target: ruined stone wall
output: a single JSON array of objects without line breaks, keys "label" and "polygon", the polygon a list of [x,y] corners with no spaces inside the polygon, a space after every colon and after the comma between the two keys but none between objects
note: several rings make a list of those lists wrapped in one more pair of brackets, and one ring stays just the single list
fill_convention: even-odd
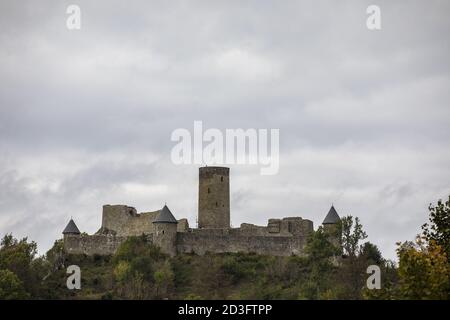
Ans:
[{"label": "ruined stone wall", "polygon": [[111,235],[69,235],[64,235],[64,249],[66,253],[74,254],[99,255],[110,255],[116,252],[121,243],[123,243],[126,239],[126,237],[123,237]]},{"label": "ruined stone wall", "polygon": [[313,222],[309,220],[298,217],[287,217],[289,218],[277,219],[269,219],[267,226],[258,226],[253,224],[243,223],[240,227],[240,231],[242,235],[253,236],[307,236],[313,232]]},{"label": "ruined stone wall", "polygon": [[251,252],[259,254],[280,256],[299,255],[303,255],[307,237],[305,236],[268,236],[246,235],[239,229],[195,229],[190,232],[180,233],[177,234],[177,253],[193,253],[202,255],[208,252],[215,253],[236,252]]},{"label": "ruined stone wall", "polygon": [[280,222],[280,233],[289,233],[295,235],[306,235],[310,234],[313,230],[313,223],[311,220],[303,219],[299,217],[285,217],[287,218],[283,218]]},{"label": "ruined stone wall", "polygon": [[187,232],[189,229],[189,224],[187,219],[185,218],[181,218],[183,219],[176,220],[178,221],[177,228],[177,232]]},{"label": "ruined stone wall", "polygon": [[198,228],[230,228],[230,200],[229,177],[229,168],[221,167],[203,167],[199,169],[199,192],[198,215]]},{"label": "ruined stone wall", "polygon": [[103,205],[102,226],[98,233],[111,233],[120,236],[138,236],[142,234],[154,233],[154,227],[152,223],[159,213],[160,211],[137,213],[135,208],[123,205]]}]

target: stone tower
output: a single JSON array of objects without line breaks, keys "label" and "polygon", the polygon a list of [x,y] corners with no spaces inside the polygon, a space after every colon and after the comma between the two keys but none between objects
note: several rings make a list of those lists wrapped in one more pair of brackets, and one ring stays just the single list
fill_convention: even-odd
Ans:
[{"label": "stone tower", "polygon": [[78,242],[81,237],[81,233],[72,218],[69,222],[63,231],[63,242],[64,250],[66,250],[66,252],[70,252],[70,248],[75,247],[77,247]]},{"label": "stone tower", "polygon": [[162,252],[167,254],[171,256],[175,256],[176,254],[177,224],[179,224],[167,206],[165,205],[162,209],[157,217],[153,222],[154,226],[154,230],[153,241],[156,246],[160,247]]},{"label": "stone tower", "polygon": [[230,228],[230,199],[229,176],[229,168],[225,167],[201,167],[199,170],[199,192],[198,215],[198,228]]},{"label": "stone tower", "polygon": [[341,233],[339,229],[339,224],[341,220],[338,214],[333,205],[332,205],[329,211],[322,224],[325,232],[329,234],[331,237],[330,236],[331,242],[337,247],[341,246],[340,245],[341,239]]}]

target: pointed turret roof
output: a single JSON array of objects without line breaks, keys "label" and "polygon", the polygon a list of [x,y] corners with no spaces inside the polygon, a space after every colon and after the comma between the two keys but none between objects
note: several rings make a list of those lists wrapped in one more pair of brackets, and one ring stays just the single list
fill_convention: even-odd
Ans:
[{"label": "pointed turret roof", "polygon": [[159,214],[155,220],[154,219],[153,223],[178,223],[177,221],[167,206],[166,204],[161,210]]},{"label": "pointed turret roof", "polygon": [[333,205],[332,205],[329,211],[322,224],[335,224],[339,222],[340,220],[340,218]]},{"label": "pointed turret roof", "polygon": [[69,222],[62,233],[65,234],[80,234],[80,232],[78,228],[72,218]]}]

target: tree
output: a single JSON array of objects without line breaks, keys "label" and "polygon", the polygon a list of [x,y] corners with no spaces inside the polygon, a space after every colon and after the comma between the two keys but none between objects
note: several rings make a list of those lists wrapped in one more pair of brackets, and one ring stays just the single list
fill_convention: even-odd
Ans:
[{"label": "tree", "polygon": [[365,233],[358,217],[346,216],[341,219],[340,225],[340,229],[342,233],[342,237],[341,242],[344,255],[340,263],[340,268],[339,272],[336,276],[336,282],[339,283],[340,289],[339,298],[344,299],[359,299],[363,298],[363,291],[367,276],[366,271],[368,266],[374,263],[373,259],[382,262],[381,254],[376,246],[368,242],[363,245],[359,245],[361,241],[367,238],[367,234]]},{"label": "tree", "polygon": [[26,291],[32,296],[38,295],[38,293],[40,282],[43,276],[40,261],[35,260],[37,252],[37,245],[34,241],[28,242],[28,238],[25,238],[18,240],[11,235],[13,234],[6,234],[0,242],[0,269],[12,271],[16,275],[23,285]]},{"label": "tree", "polygon": [[28,293],[24,290],[23,284],[17,276],[17,275],[10,271],[11,270],[0,270],[0,300],[12,300],[25,299],[29,298]]},{"label": "tree", "polygon": [[435,207],[430,204],[429,209],[430,212],[429,223],[425,223],[422,227],[423,233],[424,238],[429,242],[433,241],[443,249],[446,253],[449,264],[450,262],[450,195],[449,198],[445,203],[440,199]]},{"label": "tree", "polygon": [[385,262],[379,249],[376,245],[369,242],[365,242],[362,246],[361,249],[360,256],[364,258],[368,263],[373,264],[379,265],[379,266]]},{"label": "tree", "polygon": [[320,226],[318,230],[312,233],[307,242],[305,250],[307,254],[308,276],[302,285],[301,291],[299,295],[299,299],[320,299],[324,297],[324,295],[331,298],[330,291],[333,286],[331,280],[336,267],[333,263],[334,257],[339,253],[339,249],[333,243],[330,238],[331,235]]},{"label": "tree", "polygon": [[365,287],[363,291],[363,297],[366,299],[382,300],[399,299],[398,278],[398,272],[396,263],[390,260],[383,259],[383,262],[380,267],[381,271],[381,289],[370,289]]},{"label": "tree", "polygon": [[367,234],[363,230],[358,217],[353,218],[351,215],[344,217],[340,221],[342,233],[342,245],[344,252],[344,254],[350,257],[356,257],[359,253],[361,249],[359,245],[360,241],[361,241],[367,238]]},{"label": "tree", "polygon": [[443,248],[433,240],[427,244],[422,237],[417,237],[416,243],[411,242],[407,242],[400,244],[397,250],[399,261],[398,276],[399,274],[399,294],[401,299],[450,299],[450,265],[446,254]]},{"label": "tree", "polygon": [[28,243],[26,237],[19,241],[10,234],[9,235],[5,235],[0,244],[0,269],[8,269],[14,272],[20,277],[22,276],[25,277],[29,270],[30,265],[36,255],[37,251],[37,244],[33,241]]},{"label": "tree", "polygon": [[171,266],[169,261],[167,259],[158,270],[154,272],[154,277],[156,288],[156,296],[158,297],[162,297],[167,294],[168,290],[172,287],[173,287],[174,281],[174,274]]},{"label": "tree", "polygon": [[115,278],[118,282],[126,282],[129,280],[131,273],[131,267],[129,263],[125,261],[120,261],[113,270]]},{"label": "tree", "polygon": [[[117,286],[116,288],[120,296],[131,299],[142,299],[155,298],[159,292],[157,292],[159,288],[157,284],[165,289],[164,285],[168,285],[169,281],[166,273],[158,274],[155,278],[155,272],[160,271],[161,267],[164,263],[167,256],[162,253],[159,248],[149,243],[146,236],[144,235],[137,237],[129,237],[125,242],[121,244],[113,258],[113,262],[115,266],[114,271]],[[156,284],[157,279],[162,282]]]},{"label": "tree", "polygon": [[54,269],[57,269],[64,264],[64,253],[63,255],[64,249],[64,243],[62,239],[60,239],[55,241],[53,247],[48,250],[45,256],[46,261],[47,261],[51,264]]}]

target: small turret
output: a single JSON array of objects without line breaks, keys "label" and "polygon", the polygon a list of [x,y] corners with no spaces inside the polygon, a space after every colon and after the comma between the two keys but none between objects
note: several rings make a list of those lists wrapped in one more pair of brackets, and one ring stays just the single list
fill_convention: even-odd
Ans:
[{"label": "small turret", "polygon": [[325,232],[329,234],[331,242],[336,246],[340,246],[341,238],[341,234],[340,230],[337,229],[340,228],[340,222],[341,220],[338,214],[333,205],[332,205],[322,224]]},{"label": "small turret", "polygon": [[64,249],[66,252],[70,252],[70,248],[74,248],[78,246],[81,234],[73,219],[70,219],[69,223],[67,225],[63,231],[63,239]]},{"label": "small turret", "polygon": [[322,224],[325,226],[325,225],[336,224],[340,222],[340,218],[338,214],[333,205],[332,205],[329,211]]},{"label": "small turret", "polygon": [[173,215],[167,206],[165,205],[161,210],[159,214],[153,222],[154,226],[154,234],[153,239],[155,245],[161,248],[161,251],[171,256],[176,256],[176,248],[177,226],[178,222]]},{"label": "small turret", "polygon": [[67,235],[80,235],[80,232],[78,228],[73,220],[74,219],[70,219],[69,223],[67,225],[63,231],[64,232],[62,232],[64,236]]}]

